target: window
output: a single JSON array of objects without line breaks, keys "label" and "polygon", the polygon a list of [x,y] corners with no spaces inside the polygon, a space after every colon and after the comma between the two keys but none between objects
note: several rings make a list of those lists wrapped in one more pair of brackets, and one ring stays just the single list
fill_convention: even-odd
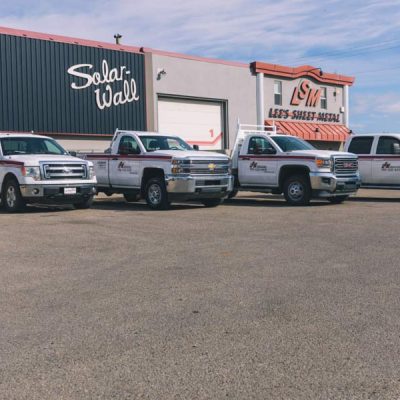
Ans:
[{"label": "window", "polygon": [[120,154],[140,154],[141,152],[137,142],[136,141],[133,137],[129,136],[123,136],[120,141],[118,152]]},{"label": "window", "polygon": [[181,139],[177,137],[169,136],[160,136],[140,136],[140,139],[144,146],[147,152],[150,152],[158,150],[178,150],[182,151],[189,150],[193,150],[191,146]]},{"label": "window", "polygon": [[265,138],[261,137],[252,137],[249,142],[248,154],[274,154],[277,152],[274,148]]},{"label": "window", "polygon": [[277,105],[282,105],[282,82],[280,81],[274,81],[274,104]]},{"label": "window", "polygon": [[325,87],[321,87],[321,108],[323,109],[327,109],[327,88]]},{"label": "window", "polygon": [[4,156],[16,154],[46,154],[63,155],[67,153],[62,147],[53,140],[44,138],[36,137],[8,137],[0,140]]},{"label": "window", "polygon": [[280,148],[283,152],[289,152],[299,150],[313,150],[315,149],[312,145],[305,141],[301,139],[295,137],[287,136],[274,136],[276,137],[272,137],[272,139]]},{"label": "window", "polygon": [[400,142],[398,139],[391,137],[380,137],[378,144],[377,150],[377,154],[400,154]]},{"label": "window", "polygon": [[357,137],[353,138],[348,149],[349,152],[357,154],[370,154],[373,141],[373,137]]}]

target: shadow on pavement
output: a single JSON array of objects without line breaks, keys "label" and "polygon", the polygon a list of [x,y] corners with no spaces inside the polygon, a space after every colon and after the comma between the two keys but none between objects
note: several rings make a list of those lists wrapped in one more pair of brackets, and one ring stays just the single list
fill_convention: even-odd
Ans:
[{"label": "shadow on pavement", "polygon": [[400,202],[400,198],[384,197],[364,197],[359,196],[355,197],[352,197],[347,200],[347,201],[358,202],[366,202],[371,203],[375,202],[380,203],[396,203]]},{"label": "shadow on pavement", "polygon": [[[260,207],[273,207],[278,208],[285,207],[289,207],[293,208],[294,206],[288,205],[284,199],[277,197],[269,197],[256,195],[256,196],[249,198],[237,197],[232,199],[228,199],[224,201],[223,206],[237,206]],[[310,206],[314,207],[315,206],[332,206],[329,202],[322,201],[318,201],[313,200]],[[301,208],[301,205],[296,208]]]},{"label": "shadow on pavement", "polygon": [[[149,208],[146,203],[141,201],[137,202],[127,202],[123,200],[113,200],[95,200],[91,208],[97,210],[127,211],[140,211],[153,212],[157,211]],[[205,208],[202,204],[198,203],[172,203],[171,207],[167,210],[159,210],[164,212],[180,210],[201,209]]]}]

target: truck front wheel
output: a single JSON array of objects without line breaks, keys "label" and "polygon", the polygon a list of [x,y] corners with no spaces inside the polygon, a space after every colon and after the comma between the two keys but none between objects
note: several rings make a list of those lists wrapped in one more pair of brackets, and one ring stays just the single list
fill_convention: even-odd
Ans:
[{"label": "truck front wheel", "polygon": [[2,198],[2,202],[6,211],[10,213],[15,213],[21,211],[25,206],[25,202],[21,194],[18,182],[14,179],[9,179],[5,184],[3,189]]},{"label": "truck front wheel", "polygon": [[146,201],[149,207],[156,210],[165,210],[169,208],[168,196],[164,180],[160,178],[150,178],[146,185],[145,191],[145,195]]},{"label": "truck front wheel", "polygon": [[297,206],[304,206],[309,204],[311,197],[311,188],[307,176],[303,175],[294,175],[288,177],[284,182],[283,188],[284,196],[286,200],[290,205]]}]

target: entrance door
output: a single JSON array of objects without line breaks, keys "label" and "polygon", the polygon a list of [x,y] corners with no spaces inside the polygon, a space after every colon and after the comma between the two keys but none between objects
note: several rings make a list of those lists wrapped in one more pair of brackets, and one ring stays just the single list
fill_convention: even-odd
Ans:
[{"label": "entrance door", "polygon": [[181,137],[190,144],[197,144],[203,150],[220,150],[224,148],[224,125],[223,102],[202,101],[187,99],[165,98],[163,97],[158,99],[158,130],[160,133],[173,134]]}]

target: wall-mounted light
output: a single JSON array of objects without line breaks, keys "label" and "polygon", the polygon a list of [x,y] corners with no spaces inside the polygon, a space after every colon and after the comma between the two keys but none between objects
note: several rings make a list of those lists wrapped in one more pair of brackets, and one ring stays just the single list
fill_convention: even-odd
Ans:
[{"label": "wall-mounted light", "polygon": [[167,73],[164,68],[158,68],[157,71],[157,80],[160,80],[162,76],[167,74]]}]

